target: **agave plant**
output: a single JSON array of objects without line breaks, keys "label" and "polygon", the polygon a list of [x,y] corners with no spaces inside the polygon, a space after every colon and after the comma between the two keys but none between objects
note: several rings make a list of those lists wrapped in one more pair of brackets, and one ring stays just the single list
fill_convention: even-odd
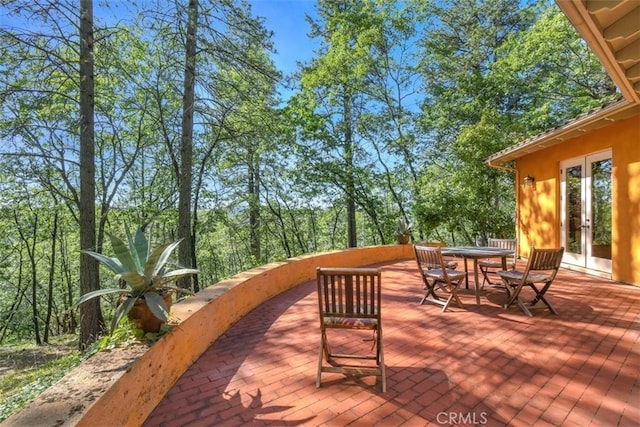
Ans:
[{"label": "agave plant", "polygon": [[399,219],[396,231],[396,235],[398,236],[402,236],[411,234],[411,224],[407,222],[403,219]]},{"label": "agave plant", "polygon": [[107,288],[89,292],[80,297],[78,305],[90,299],[109,294],[121,294],[123,297],[114,314],[111,325],[112,332],[123,316],[127,315],[138,300],[143,299],[153,315],[164,323],[168,321],[168,308],[163,296],[172,291],[186,293],[191,291],[170,284],[181,278],[193,274],[197,274],[198,270],[187,268],[167,271],[167,262],[174,249],[180,244],[181,240],[166,244],[152,249],[142,229],[138,228],[133,237],[126,226],[127,243],[114,235],[108,234],[116,257],[109,257],[93,251],[87,250],[81,251],[95,258],[115,274],[114,278],[117,282],[124,281],[129,288]]}]

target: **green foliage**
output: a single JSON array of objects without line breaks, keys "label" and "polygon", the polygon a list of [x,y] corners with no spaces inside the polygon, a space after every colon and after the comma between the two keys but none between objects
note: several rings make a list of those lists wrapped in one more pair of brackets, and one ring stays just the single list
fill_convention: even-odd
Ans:
[{"label": "green foliage", "polygon": [[82,355],[85,359],[90,357],[101,351],[107,351],[122,347],[126,347],[137,344],[146,345],[150,345],[157,341],[162,335],[170,330],[172,326],[163,323],[159,332],[145,332],[141,329],[135,328],[132,323],[125,318],[123,318],[111,334],[105,336],[94,342]]},{"label": "green foliage", "polygon": [[399,219],[398,222],[396,230],[396,236],[403,236],[410,235],[411,233],[411,224],[407,222],[407,221],[403,219]]},{"label": "green foliage", "polygon": [[596,57],[586,45],[566,18],[554,4],[541,10],[538,18],[527,31],[511,33],[505,42],[497,51],[498,58],[492,66],[492,84],[498,92],[509,93],[508,106],[516,112],[525,135],[537,134],[617,97],[615,86]]},{"label": "green foliage", "polygon": [[196,269],[183,268],[167,271],[167,263],[173,251],[182,240],[152,248],[141,227],[137,228],[135,235],[131,235],[129,230],[125,225],[125,230],[127,237],[127,243],[112,234],[108,234],[116,257],[109,257],[97,252],[86,250],[81,251],[95,258],[114,273],[115,282],[124,281],[130,288],[107,288],[89,292],[81,296],[76,305],[78,305],[90,299],[104,295],[113,294],[120,294],[124,297],[116,309],[111,326],[112,334],[119,321],[131,310],[138,299],[143,299],[151,311],[156,317],[164,322],[168,321],[168,308],[162,296],[171,291],[186,293],[191,291],[170,284],[186,276],[199,273]]},{"label": "green foliage", "polygon": [[476,237],[514,237],[514,176],[509,172],[489,168],[484,161],[490,155],[604,102],[611,99],[611,85],[601,66],[553,3],[547,2],[531,2],[518,9],[508,0],[491,0],[476,2],[450,0],[431,3],[432,22],[438,24],[427,27],[423,41],[427,56],[421,69],[429,95],[422,106],[424,132],[433,136],[433,142],[424,149],[426,160],[418,181],[414,212],[418,225],[426,235],[453,243],[473,243]]},{"label": "green foliage", "polygon": [[17,389],[17,393],[0,399],[0,422],[1,422],[24,407],[40,394],[78,365],[81,360],[78,354],[72,354],[72,355],[60,358],[36,370],[25,376],[17,374],[22,378],[18,379],[13,375],[3,375],[3,382],[11,382],[13,391]]},{"label": "green foliage", "polygon": [[[357,245],[393,243],[399,217],[411,221],[413,237],[465,244],[479,236],[512,237],[514,226],[514,184],[511,172],[489,168],[484,161],[489,155],[616,96],[615,89],[598,62],[552,1],[472,0],[408,1],[379,0],[371,1],[320,1],[310,31],[321,43],[316,55],[284,84],[272,60],[271,34],[241,3],[200,1],[201,11],[193,152],[193,249],[201,289],[246,269],[300,255],[345,247],[351,243],[346,231],[355,225]],[[53,335],[76,330],[79,268],[78,53],[76,2],[67,0],[51,3],[11,0],[6,5],[6,17],[13,25],[0,27],[4,73],[0,73],[0,140],[0,232],[4,237],[0,252],[0,343],[32,338],[36,327]],[[96,207],[98,223],[95,253],[102,253],[110,223],[163,224],[155,230],[158,242],[175,241],[177,225],[176,197],[179,177],[182,98],[184,43],[184,8],[173,2],[161,11],[146,10],[113,20],[106,18],[113,9],[106,3],[95,23]],[[100,300],[113,325],[122,315],[115,290]],[[115,273],[137,286],[145,282],[138,274]],[[95,288],[114,288],[111,277],[104,274]],[[130,247],[127,239],[114,245],[114,252]],[[54,238],[54,211],[61,221]],[[278,91],[294,94],[289,100],[279,97]]]},{"label": "green foliage", "polygon": [[[16,344],[8,347],[2,347],[0,351],[3,365],[10,362],[12,358],[22,358],[31,353],[44,353],[48,351],[55,357],[48,361],[38,364],[34,364],[35,355],[24,361],[16,361],[17,368],[4,373],[0,378],[0,423],[14,413],[20,410],[41,393],[75,367],[83,360],[83,356],[77,351],[62,350],[59,355],[54,352],[57,347],[50,348],[36,348],[32,345]],[[68,348],[63,345],[63,349]]]}]

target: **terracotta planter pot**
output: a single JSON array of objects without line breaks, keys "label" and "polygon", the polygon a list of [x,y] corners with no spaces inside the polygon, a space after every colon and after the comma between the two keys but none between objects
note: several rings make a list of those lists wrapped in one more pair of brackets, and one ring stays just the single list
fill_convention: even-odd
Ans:
[{"label": "terracotta planter pot", "polygon": [[[133,322],[136,328],[141,329],[145,332],[159,332],[161,326],[164,322],[156,317],[149,309],[144,299],[139,299],[134,305],[127,315],[128,319]],[[169,312],[172,304],[172,296],[170,293],[163,295],[163,298]]]},{"label": "terracotta planter pot", "polygon": [[406,235],[397,235],[397,243],[402,244],[408,244],[411,236],[408,234]]}]

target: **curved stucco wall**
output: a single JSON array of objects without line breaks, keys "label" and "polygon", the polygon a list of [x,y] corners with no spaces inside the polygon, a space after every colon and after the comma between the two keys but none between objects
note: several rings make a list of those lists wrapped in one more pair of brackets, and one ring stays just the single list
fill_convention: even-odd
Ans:
[{"label": "curved stucco wall", "polygon": [[[243,316],[259,305],[282,292],[314,279],[316,267],[357,267],[413,257],[412,245],[388,245],[352,249],[305,256],[262,266],[224,280],[173,306],[172,318],[178,324],[150,348],[142,350],[117,349],[105,354],[99,354],[70,373],[56,386],[47,391],[22,411],[5,421],[2,425],[21,426],[45,425],[58,426],[69,425],[86,426],[107,425],[132,426],[141,424],[175,382],[209,346]],[[70,394],[94,394],[95,399],[88,407],[79,407]],[[109,362],[118,359],[117,366],[108,366]],[[116,358],[114,352],[123,352]]]}]

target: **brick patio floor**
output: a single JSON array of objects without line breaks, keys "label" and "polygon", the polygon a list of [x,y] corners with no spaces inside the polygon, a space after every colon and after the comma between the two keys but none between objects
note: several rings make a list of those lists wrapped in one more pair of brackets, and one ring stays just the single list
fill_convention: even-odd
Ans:
[{"label": "brick patio floor", "polygon": [[238,322],[218,340],[186,371],[147,419],[145,426],[399,426],[450,425],[523,426],[640,426],[640,288],[561,269],[547,296],[560,315],[538,310],[529,319],[516,307],[505,310],[499,305],[505,295],[498,289],[488,289],[478,306],[471,291],[462,291],[465,309],[454,307],[442,314],[439,306],[417,304],[423,295],[420,278],[413,260],[382,264],[383,271],[383,323],[385,360],[387,368],[387,392],[383,394],[375,377],[348,377],[338,374],[323,374],[322,388],[315,388],[319,341],[315,282],[305,283],[265,303]]}]

